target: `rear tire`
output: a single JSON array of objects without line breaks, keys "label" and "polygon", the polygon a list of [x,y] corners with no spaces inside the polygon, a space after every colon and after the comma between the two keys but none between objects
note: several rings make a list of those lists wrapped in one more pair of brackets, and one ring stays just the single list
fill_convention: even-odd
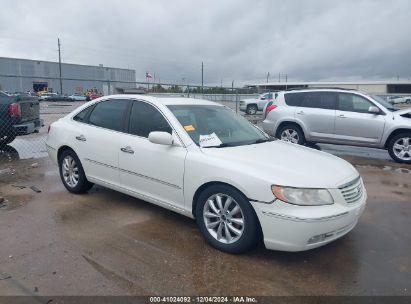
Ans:
[{"label": "rear tire", "polygon": [[257,242],[261,240],[261,229],[255,212],[249,201],[245,198],[243,194],[234,188],[227,185],[215,185],[207,188],[200,194],[196,206],[195,214],[198,227],[204,238],[216,249],[229,253],[241,253],[253,247]]},{"label": "rear tire", "polygon": [[92,188],[93,184],[88,181],[85,175],[84,170],[80,161],[75,152],[67,149],[62,152],[59,161],[59,166],[60,176],[63,183],[65,187],[69,192],[77,194],[85,193]]},{"label": "rear tire", "polygon": [[246,109],[246,113],[250,115],[255,115],[257,113],[258,109],[259,108],[255,105],[248,105]]},{"label": "rear tire", "polygon": [[305,144],[305,137],[303,132],[300,127],[294,124],[287,124],[283,126],[282,126],[278,132],[277,133],[276,137],[281,140],[284,141],[292,143],[301,145]]},{"label": "rear tire", "polygon": [[393,159],[397,162],[411,164],[411,132],[405,132],[397,135],[393,137],[390,141],[388,145],[388,151],[392,159]]}]

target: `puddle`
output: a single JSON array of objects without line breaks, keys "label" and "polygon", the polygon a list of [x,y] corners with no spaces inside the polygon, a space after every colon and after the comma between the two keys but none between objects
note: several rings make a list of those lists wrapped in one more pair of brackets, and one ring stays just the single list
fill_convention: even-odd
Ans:
[{"label": "puddle", "polygon": [[405,168],[398,168],[384,165],[380,166],[376,165],[356,165],[354,166],[360,169],[370,169],[379,170],[387,172],[392,172],[406,174],[411,174],[411,169]]}]

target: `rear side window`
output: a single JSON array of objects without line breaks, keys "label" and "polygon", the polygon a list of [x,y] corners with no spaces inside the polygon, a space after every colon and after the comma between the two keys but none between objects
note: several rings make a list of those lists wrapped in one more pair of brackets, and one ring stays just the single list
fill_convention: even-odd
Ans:
[{"label": "rear side window", "polygon": [[93,125],[116,131],[122,131],[125,114],[129,101],[127,100],[108,100],[97,103],[90,115],[88,122]]},{"label": "rear side window", "polygon": [[302,102],[305,98],[306,94],[305,92],[301,92],[297,93],[287,93],[284,95],[285,101],[288,106],[301,106]]},{"label": "rear side window", "polygon": [[304,107],[310,108],[331,109],[335,110],[337,99],[337,93],[331,92],[308,92],[305,97],[303,101],[301,106]]},{"label": "rear side window", "polygon": [[89,107],[85,109],[76,115],[73,119],[74,120],[80,122],[86,122],[86,120],[87,116],[90,111],[92,107]]},{"label": "rear side window", "polygon": [[133,104],[130,116],[129,125],[129,133],[135,135],[147,138],[150,132],[157,131],[163,131],[172,134],[172,130],[170,126],[166,120],[160,112],[155,108],[151,105],[144,102],[134,101]]}]

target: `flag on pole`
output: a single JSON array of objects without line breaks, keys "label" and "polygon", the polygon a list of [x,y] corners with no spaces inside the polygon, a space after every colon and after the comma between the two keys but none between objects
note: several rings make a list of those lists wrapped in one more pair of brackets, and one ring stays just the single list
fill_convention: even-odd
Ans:
[{"label": "flag on pole", "polygon": [[146,72],[146,78],[152,78],[152,75],[148,72]]}]

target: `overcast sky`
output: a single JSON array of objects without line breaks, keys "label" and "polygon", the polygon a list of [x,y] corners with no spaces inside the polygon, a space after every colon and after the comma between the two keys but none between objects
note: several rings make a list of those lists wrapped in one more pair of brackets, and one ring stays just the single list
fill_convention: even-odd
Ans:
[{"label": "overcast sky", "polygon": [[205,61],[205,84],[221,84],[231,87],[231,81],[235,80],[237,84],[266,81],[267,72],[270,72],[270,81],[278,81],[278,73],[288,74],[288,81],[345,80],[359,80],[400,79],[405,80],[411,77],[411,1],[407,0],[335,0],[288,1],[262,0],[208,0],[204,1],[186,0],[114,0],[71,0],[67,1],[53,0],[1,0],[0,21],[0,57],[13,57],[57,61],[58,57],[57,50],[57,36],[62,40],[62,62],[131,68],[136,70],[137,80],[145,81],[145,71],[153,73],[163,82],[182,82],[195,84],[201,82],[201,61]]}]

